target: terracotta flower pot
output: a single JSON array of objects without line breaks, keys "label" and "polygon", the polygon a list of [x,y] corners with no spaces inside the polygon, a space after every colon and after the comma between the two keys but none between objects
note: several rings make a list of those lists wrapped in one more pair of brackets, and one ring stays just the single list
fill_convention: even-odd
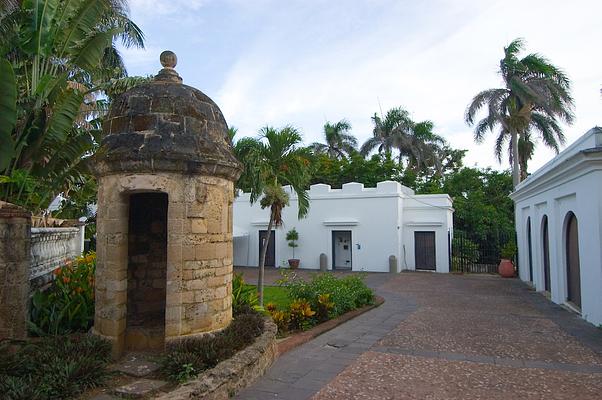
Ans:
[{"label": "terracotta flower pot", "polygon": [[298,268],[300,261],[299,259],[289,259],[288,261],[290,269],[294,269]]},{"label": "terracotta flower pot", "polygon": [[503,277],[506,278],[511,278],[515,276],[515,273],[514,266],[511,260],[507,259],[501,259],[498,269],[499,274]]}]

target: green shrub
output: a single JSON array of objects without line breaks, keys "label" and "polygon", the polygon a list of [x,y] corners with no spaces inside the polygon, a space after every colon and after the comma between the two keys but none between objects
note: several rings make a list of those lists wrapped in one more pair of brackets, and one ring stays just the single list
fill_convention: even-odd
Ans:
[{"label": "green shrub", "polygon": [[517,247],[514,241],[508,241],[502,248],[500,254],[501,252],[501,257],[502,259],[506,259],[513,260],[517,252]]},{"label": "green shrub", "polygon": [[317,311],[314,323],[321,322],[338,316],[347,312],[371,303],[374,301],[374,294],[370,288],[368,288],[361,277],[357,275],[350,275],[342,278],[338,278],[330,273],[314,274],[310,281],[306,281],[294,275],[287,275],[281,280],[281,284],[285,285],[290,291],[289,296],[293,299],[299,299],[306,300],[312,309]]},{"label": "green shrub", "polygon": [[284,284],[290,289],[290,297],[294,299],[306,299],[314,310],[320,309],[319,298],[320,295],[329,294],[332,305],[329,316],[332,318],[372,302],[374,297],[372,290],[365,285],[362,278],[356,275],[352,275],[341,278],[336,278],[333,274],[327,273],[313,275],[309,282],[298,278],[285,279]]},{"label": "green shrub", "polygon": [[237,352],[254,342],[255,338],[263,333],[264,325],[263,316],[246,305],[241,308],[246,308],[245,313],[235,315],[231,324],[224,330],[214,335],[209,335],[193,339],[184,340],[174,344],[166,354],[160,357],[159,361],[162,373],[171,381],[182,382],[191,379],[204,370],[213,367],[222,361],[231,357]]},{"label": "green shrub", "polygon": [[331,295],[329,293],[325,293],[318,296],[316,317],[320,323],[327,320],[331,317],[333,308],[334,308],[334,303],[331,299]]},{"label": "green shrub", "polygon": [[232,287],[232,308],[234,314],[242,313],[241,310],[248,307],[258,309],[258,296],[256,286],[248,285],[244,282],[243,274],[233,274]]},{"label": "green shrub", "polygon": [[303,299],[297,299],[290,304],[289,309],[289,317],[290,329],[295,330],[307,329],[315,324],[315,321],[311,318],[317,313],[311,309],[311,306],[307,300]]},{"label": "green shrub", "polygon": [[293,260],[295,257],[295,253],[294,255],[295,250],[298,246],[297,242],[299,239],[299,235],[295,228],[294,228],[289,231],[288,231],[286,235],[286,239],[288,243],[288,246],[292,248],[293,258],[292,256]]},{"label": "green shrub", "polygon": [[104,382],[108,375],[106,367],[109,361],[111,347],[109,343],[95,336],[89,335],[74,335],[43,338],[39,342],[23,344],[18,350],[11,350],[8,344],[0,345],[0,391],[2,399],[11,400],[29,399],[33,400],[60,399],[72,398],[86,390],[98,386]]},{"label": "green shrub", "polygon": [[31,333],[38,336],[53,335],[62,335],[74,332],[87,332],[92,325],[94,317],[94,277],[96,262],[95,253],[91,252],[54,271],[55,279],[47,291],[38,291],[33,295],[31,305],[31,319],[29,324]]},{"label": "green shrub", "polygon": [[355,307],[358,308],[368,304],[372,304],[374,300],[374,294],[372,289],[368,288],[361,277],[357,275],[350,275],[341,279],[344,285],[354,294],[355,302]]}]

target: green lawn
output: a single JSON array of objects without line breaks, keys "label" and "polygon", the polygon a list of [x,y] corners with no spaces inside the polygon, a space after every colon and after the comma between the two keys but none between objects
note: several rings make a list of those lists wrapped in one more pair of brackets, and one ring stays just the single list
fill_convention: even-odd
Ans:
[{"label": "green lawn", "polygon": [[[289,308],[288,307],[291,302],[291,300],[288,295],[288,289],[284,287],[278,286],[264,286],[264,305],[269,303],[273,303],[277,305],[279,309]],[[256,287],[256,285],[248,285],[251,286]]]}]

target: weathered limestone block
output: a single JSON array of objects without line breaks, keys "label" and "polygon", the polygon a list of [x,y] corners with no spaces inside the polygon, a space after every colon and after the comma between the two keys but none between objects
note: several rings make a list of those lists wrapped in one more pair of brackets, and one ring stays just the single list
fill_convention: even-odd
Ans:
[{"label": "weathered limestone block", "polygon": [[23,339],[27,337],[28,304],[31,233],[31,215],[21,208],[12,204],[0,201],[0,338]]}]

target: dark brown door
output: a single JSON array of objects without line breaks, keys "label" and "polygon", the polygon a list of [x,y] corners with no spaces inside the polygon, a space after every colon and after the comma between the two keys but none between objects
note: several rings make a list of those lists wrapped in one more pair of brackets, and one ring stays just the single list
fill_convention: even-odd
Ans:
[{"label": "dark brown door", "polygon": [[533,276],[532,255],[532,241],[531,226],[531,222],[530,217],[528,217],[527,221],[527,225],[528,247],[528,251],[529,273],[529,281],[533,283]]},{"label": "dark brown door", "polygon": [[415,232],[415,263],[416,269],[423,270],[435,270],[436,268],[435,236],[435,231],[423,231],[421,232]]},{"label": "dark brown door", "polygon": [[549,255],[549,243],[548,224],[548,220],[547,216],[543,216],[543,259],[545,291],[551,292],[550,264]]},{"label": "dark brown door", "polygon": [[578,226],[577,219],[573,213],[570,213],[567,225],[566,249],[567,255],[567,280],[568,294],[567,299],[577,307],[581,308],[580,276],[580,266],[578,242]]},{"label": "dark brown door", "polygon": [[[275,267],[275,232],[271,231],[264,265],[266,266]],[[267,235],[267,230],[260,230],[259,233],[259,254],[261,257],[261,253],[264,242]]]}]

